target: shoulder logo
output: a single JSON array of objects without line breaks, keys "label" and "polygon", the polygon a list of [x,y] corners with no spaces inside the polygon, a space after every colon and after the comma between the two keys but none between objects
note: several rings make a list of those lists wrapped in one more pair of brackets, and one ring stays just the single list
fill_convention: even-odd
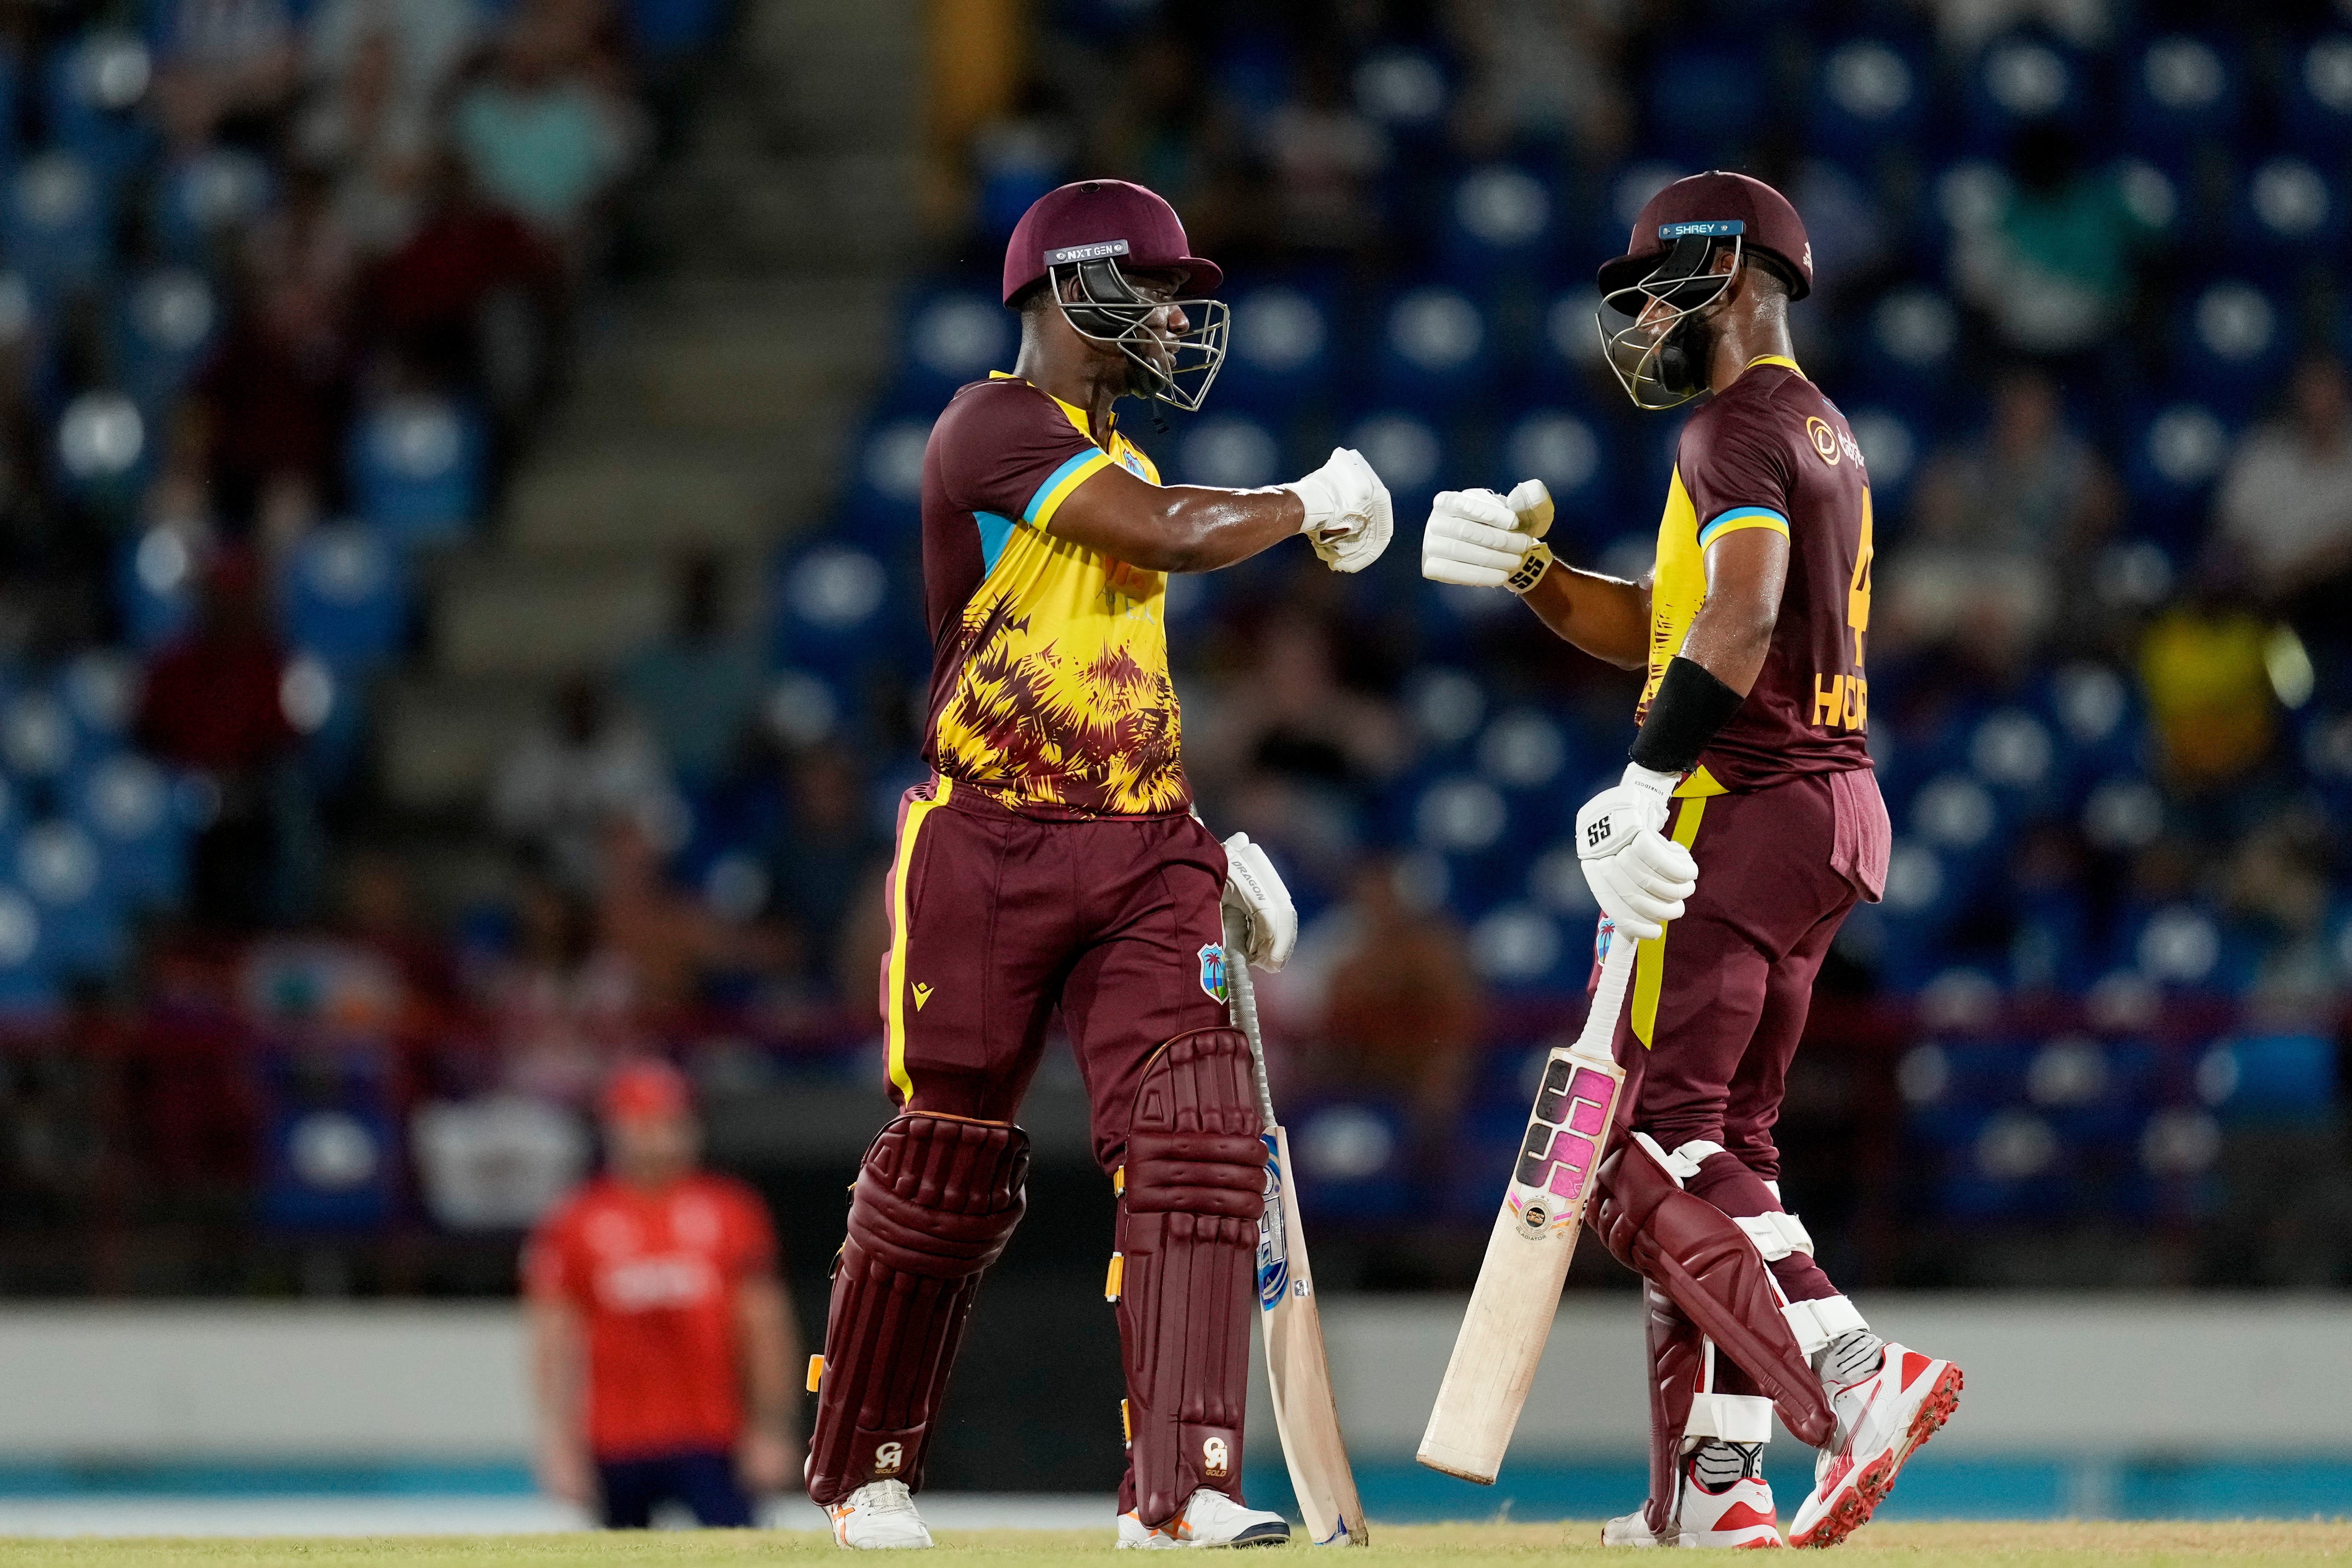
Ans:
[{"label": "shoulder logo", "polygon": [[1836,434],[1826,421],[1816,416],[1808,417],[1806,424],[1807,434],[1813,447],[1825,463],[1835,467],[1840,461],[1840,445]]},{"label": "shoulder logo", "polygon": [[1201,988],[1212,998],[1222,1005],[1230,1000],[1224,953],[1221,944],[1210,943],[1201,947],[1198,953]]}]

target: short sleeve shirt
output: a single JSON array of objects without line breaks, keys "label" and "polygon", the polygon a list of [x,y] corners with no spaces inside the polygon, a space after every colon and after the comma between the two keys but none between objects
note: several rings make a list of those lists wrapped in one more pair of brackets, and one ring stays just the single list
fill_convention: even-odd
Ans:
[{"label": "short sleeve shirt", "polygon": [[1658,538],[1647,677],[1639,713],[1646,710],[1706,597],[1706,548],[1733,531],[1765,527],[1790,539],[1788,576],[1771,642],[1757,681],[1740,709],[1711,742],[1687,790],[1753,790],[1797,774],[1832,773],[1867,767],[1865,649],[1873,553],[1871,498],[1864,461],[1843,415],[1790,361],[1775,356],[1759,361],[1690,418],[1682,435]]},{"label": "short sleeve shirt", "polygon": [[696,1173],[657,1192],[642,1192],[606,1178],[589,1183],[543,1222],[525,1248],[524,1286],[533,1297],[566,1300],[583,1315],[587,1345],[587,1422],[590,1448],[601,1461],[732,1447],[743,1430],[743,1413],[735,1306],[740,1286],[775,1268],[775,1239],[763,1203],[751,1188],[729,1178]]},{"label": "short sleeve shirt", "polygon": [[960,389],[934,426],[924,458],[922,495],[926,608],[936,653],[923,755],[936,772],[1025,813],[1053,816],[1156,816],[1183,813],[1192,804],[1180,757],[1180,720],[1163,626],[1165,578],[1055,536],[1052,524],[1062,504],[1086,480],[1114,463],[1155,485],[1160,478],[1150,460],[1113,427],[1097,442],[1083,411],[1022,380],[1000,374]]}]

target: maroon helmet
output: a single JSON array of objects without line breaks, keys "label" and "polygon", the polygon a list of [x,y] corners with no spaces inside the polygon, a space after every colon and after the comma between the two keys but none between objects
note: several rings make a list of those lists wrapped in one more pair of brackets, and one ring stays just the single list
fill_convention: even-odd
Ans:
[{"label": "maroon helmet", "polygon": [[1790,300],[1806,298],[1813,280],[1811,244],[1793,205],[1773,187],[1746,175],[1717,170],[1673,182],[1649,199],[1633,226],[1627,254],[1603,264],[1597,274],[1604,308],[1635,319],[1633,325],[1612,331],[1603,316],[1595,316],[1610,363],[1637,407],[1669,408],[1705,390],[1706,370],[1701,317],[1727,293],[1735,274],[1713,270],[1726,247],[1737,257],[1753,251],[1770,258],[1789,284]]},{"label": "maroon helmet", "polygon": [[[1222,271],[1213,262],[1191,255],[1189,242],[1174,208],[1154,192],[1130,182],[1105,179],[1069,183],[1037,199],[1017,224],[1004,257],[1003,301],[1013,307],[1039,284],[1046,285],[1074,329],[1091,340],[1118,347],[1136,367],[1132,390],[1189,412],[1197,411],[1224,356],[1230,318],[1224,303],[1206,298],[1222,285]],[[1178,300],[1153,300],[1136,291],[1129,274],[1174,271],[1184,278]],[[1169,306],[1180,308],[1188,324],[1182,333],[1169,330]],[[1066,297],[1062,283],[1074,278],[1076,299]]]}]

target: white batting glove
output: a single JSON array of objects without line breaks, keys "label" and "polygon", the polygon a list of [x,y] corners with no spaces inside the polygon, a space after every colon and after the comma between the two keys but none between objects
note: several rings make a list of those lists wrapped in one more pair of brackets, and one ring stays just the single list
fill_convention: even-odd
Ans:
[{"label": "white batting glove", "polygon": [[1687,848],[1662,836],[1669,798],[1678,777],[1630,763],[1620,784],[1596,795],[1580,809],[1576,819],[1576,840],[1581,868],[1599,903],[1619,930],[1641,941],[1662,936],[1666,923],[1685,913],[1685,901],[1696,888],[1697,868]]},{"label": "white batting glove", "polygon": [[1297,936],[1297,917],[1289,894],[1262,847],[1252,842],[1244,833],[1236,833],[1223,842],[1228,859],[1228,878],[1222,896],[1222,906],[1243,915],[1244,956],[1251,967],[1279,972],[1292,952]]},{"label": "white batting glove", "polygon": [[1371,564],[1385,551],[1393,531],[1391,500],[1386,488],[1367,460],[1354,449],[1336,448],[1325,466],[1283,487],[1300,496],[1307,514],[1301,529],[1318,556],[1332,571],[1353,574]]},{"label": "white batting glove", "polygon": [[1507,500],[1486,489],[1441,493],[1434,498],[1423,542],[1423,575],[1432,581],[1470,587],[1507,587],[1524,595],[1551,564],[1551,552],[1538,536],[1551,525],[1552,502],[1540,480],[1528,480],[1516,489]]}]

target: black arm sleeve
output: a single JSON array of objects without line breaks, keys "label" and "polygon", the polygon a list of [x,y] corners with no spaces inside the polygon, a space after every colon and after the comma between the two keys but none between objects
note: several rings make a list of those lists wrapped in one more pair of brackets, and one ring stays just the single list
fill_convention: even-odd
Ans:
[{"label": "black arm sleeve", "polygon": [[1677,655],[1670,662],[1631,751],[1631,760],[1638,765],[1662,773],[1683,773],[1693,768],[1712,739],[1739,709],[1745,700],[1695,660]]}]

